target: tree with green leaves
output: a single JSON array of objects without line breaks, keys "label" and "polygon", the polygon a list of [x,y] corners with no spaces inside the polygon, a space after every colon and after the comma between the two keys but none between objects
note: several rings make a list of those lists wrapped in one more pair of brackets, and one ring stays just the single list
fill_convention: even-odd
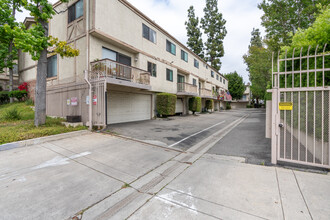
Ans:
[{"label": "tree with green leaves", "polygon": [[[17,0],[12,1],[8,0],[1,0],[0,3],[0,37],[1,35],[0,44],[0,72],[2,72],[6,69],[10,70],[9,71],[9,91],[13,91],[13,69],[18,59],[18,51],[13,42],[15,36],[14,36],[13,32],[14,28],[18,26],[18,23],[15,18],[16,11],[21,11],[21,8],[25,1]],[[13,98],[11,96],[10,100],[11,104],[13,102]]]},{"label": "tree with green leaves", "polygon": [[206,0],[206,6],[204,9],[204,16],[201,20],[202,27],[204,32],[207,36],[207,40],[205,43],[206,55],[205,60],[210,63],[212,67],[219,71],[221,67],[221,63],[220,58],[224,56],[224,52],[223,41],[227,33],[225,26],[226,20],[222,18],[222,13],[219,12],[218,7],[218,0]]},{"label": "tree with green leaves", "polygon": [[322,49],[326,43],[327,44],[329,45],[330,41],[330,4],[323,8],[320,4],[319,7],[319,14],[316,18],[315,22],[309,27],[306,29],[298,29],[294,35],[293,34],[292,42],[290,46],[292,48],[307,48],[310,46],[315,48],[318,44]]},{"label": "tree with green leaves", "polygon": [[193,6],[190,6],[189,10],[188,8],[188,21],[185,22],[187,33],[188,38],[187,45],[193,52],[203,59],[204,58],[203,43],[202,39],[202,35],[199,24],[199,18],[195,16],[195,11]]},{"label": "tree with green leaves", "polygon": [[257,99],[257,104],[259,104],[259,99],[264,99],[266,92],[268,83],[271,79],[271,53],[269,49],[263,46],[261,36],[260,38],[260,33],[258,29],[254,29],[251,33],[252,36],[251,39],[248,51],[248,53],[243,56],[244,61],[247,66],[247,71],[249,72],[249,76],[251,83],[251,87],[250,87],[253,97]]},{"label": "tree with green leaves", "polygon": [[[15,38],[14,40],[15,46],[24,52],[28,52],[31,56],[33,60],[37,60],[37,70],[35,94],[35,117],[34,121],[35,127],[46,123],[46,94],[47,62],[48,47],[52,47],[56,48],[50,53],[58,54],[62,57],[73,57],[79,55],[79,50],[73,48],[64,41],[60,41],[56,38],[52,37],[48,35],[48,22],[55,14],[52,4],[46,0],[29,0],[24,6],[25,9],[30,12],[30,15],[34,17],[34,23],[31,28],[27,29],[22,25],[14,29]],[[68,0],[61,0],[61,2],[68,2]]]},{"label": "tree with green leaves", "polygon": [[254,27],[251,33],[251,35],[250,46],[248,47],[253,46],[262,47],[262,39],[261,34],[259,29],[256,29]]},{"label": "tree with green leaves", "polygon": [[243,79],[243,77],[239,75],[238,74],[235,70],[234,72],[225,75],[225,76],[228,81],[228,89],[232,97],[232,98],[237,100],[242,98],[243,95],[245,90],[245,85]]},{"label": "tree with green leaves", "polygon": [[304,29],[308,28],[315,20],[315,16],[319,11],[317,4],[320,3],[324,5],[328,5],[329,4],[328,0],[264,0],[258,6],[259,9],[263,10],[264,14],[261,19],[262,19],[262,25],[265,27],[267,35],[266,38],[266,42],[269,48],[273,51],[279,51],[281,46],[290,45],[293,36],[299,28]]},{"label": "tree with green leaves", "polygon": [[[330,51],[329,47],[330,37],[330,5],[325,7],[319,6],[320,10],[320,14],[316,18],[315,22],[307,29],[298,29],[294,36],[293,34],[292,42],[290,46],[283,46],[281,49],[281,53],[280,57],[284,59],[285,53],[288,58],[292,57],[294,49],[295,49],[294,57],[299,57],[301,52],[303,56],[307,55],[309,49],[309,54],[318,54],[323,53],[323,49],[327,55]],[[291,63],[293,62],[287,62],[286,67],[284,62],[280,62],[280,70],[283,71],[288,70],[286,71],[291,71],[292,69],[297,70],[301,68],[303,72],[300,77],[294,77],[294,81],[292,81],[292,75],[287,73],[287,80],[285,80],[285,76],[283,75],[280,76],[280,87],[284,89],[286,81],[287,87],[300,87],[315,86],[315,83],[318,87],[323,85],[323,79],[324,79],[324,85],[329,87],[330,83],[330,75],[325,73],[324,78],[322,72],[315,73],[311,71],[308,75],[305,71],[308,69],[314,69],[316,64],[316,68],[323,68],[323,61],[322,57],[317,58],[315,64],[315,59],[309,59],[309,64],[306,59],[302,59],[301,63],[299,62]],[[330,60],[325,58],[324,63],[325,68],[330,67]],[[327,46],[325,49],[325,44]]]}]

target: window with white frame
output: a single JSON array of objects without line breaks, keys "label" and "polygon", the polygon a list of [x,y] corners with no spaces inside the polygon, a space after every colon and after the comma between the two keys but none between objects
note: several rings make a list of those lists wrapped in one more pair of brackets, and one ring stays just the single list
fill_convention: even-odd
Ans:
[{"label": "window with white frame", "polygon": [[55,56],[48,57],[47,60],[47,78],[56,77],[57,75],[57,55],[53,55]]},{"label": "window with white frame", "polygon": [[182,50],[181,51],[181,59],[185,61],[186,62],[188,62],[188,53]]},{"label": "window with white frame", "polygon": [[199,68],[199,64],[198,60],[194,59],[194,67]]},{"label": "window with white frame", "polygon": [[156,64],[149,62],[148,63],[148,68],[147,66],[148,70],[148,72],[152,75],[150,76],[156,77],[157,75],[157,68]]},{"label": "window with white frame", "polygon": [[166,70],[166,80],[173,82],[173,70],[167,69]]},{"label": "window with white frame", "polygon": [[176,45],[171,42],[168,40],[166,40],[166,50],[171,53],[171,54],[176,55]]},{"label": "window with white frame", "polygon": [[156,43],[156,32],[147,26],[148,25],[142,24],[142,27],[143,37],[148,40],[154,43]]},{"label": "window with white frame", "polygon": [[84,7],[83,3],[84,4],[83,0],[79,0],[68,8],[68,23],[70,23],[79,18],[83,16],[84,11]]}]

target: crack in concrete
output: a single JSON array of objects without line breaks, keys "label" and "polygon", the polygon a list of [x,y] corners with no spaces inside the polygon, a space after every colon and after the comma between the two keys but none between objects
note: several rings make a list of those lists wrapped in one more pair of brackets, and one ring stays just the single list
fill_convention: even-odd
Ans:
[{"label": "crack in concrete", "polygon": [[278,189],[280,200],[282,212],[283,218],[285,220],[285,216],[283,204],[281,192],[279,184],[279,181],[277,169],[275,166],[276,177]]},{"label": "crack in concrete", "polygon": [[298,187],[300,193],[306,206],[306,207],[311,218],[313,220],[313,217],[309,208],[306,200],[303,194],[300,186],[295,173],[292,169],[292,172],[295,178],[296,183]]}]

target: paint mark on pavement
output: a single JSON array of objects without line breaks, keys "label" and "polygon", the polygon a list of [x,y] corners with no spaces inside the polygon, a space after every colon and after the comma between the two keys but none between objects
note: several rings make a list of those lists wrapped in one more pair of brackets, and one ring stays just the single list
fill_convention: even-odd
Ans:
[{"label": "paint mark on pavement", "polygon": [[90,152],[85,152],[78,154],[70,156],[71,157],[65,157],[57,156],[50,160],[43,163],[32,168],[33,170],[38,169],[49,167],[58,166],[64,165],[69,163],[69,160],[74,159],[81,157],[86,156],[92,153]]}]

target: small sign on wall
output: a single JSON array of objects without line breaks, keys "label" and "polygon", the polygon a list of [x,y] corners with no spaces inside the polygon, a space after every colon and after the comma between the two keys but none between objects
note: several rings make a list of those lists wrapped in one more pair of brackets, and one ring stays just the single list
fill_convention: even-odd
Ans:
[{"label": "small sign on wall", "polygon": [[88,96],[86,96],[86,104],[89,105],[90,103],[90,97]]},{"label": "small sign on wall", "polygon": [[71,105],[73,106],[77,106],[78,104],[78,98],[76,97],[72,97],[71,100]]},{"label": "small sign on wall", "polygon": [[70,99],[67,99],[67,105],[69,106],[71,103]]},{"label": "small sign on wall", "polygon": [[292,111],[293,107],[293,103],[291,102],[280,102],[279,105],[279,110],[285,110]]}]

